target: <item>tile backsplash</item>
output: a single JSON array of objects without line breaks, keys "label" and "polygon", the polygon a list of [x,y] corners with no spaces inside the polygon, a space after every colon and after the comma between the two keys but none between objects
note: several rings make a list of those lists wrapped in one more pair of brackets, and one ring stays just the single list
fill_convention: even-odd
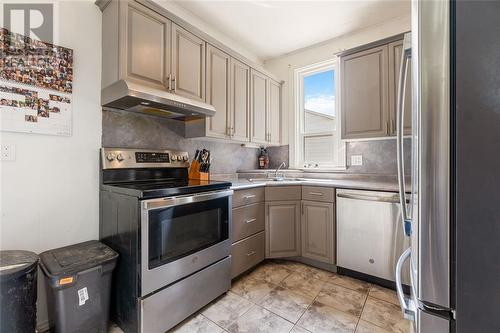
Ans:
[{"label": "tile backsplash", "polygon": [[239,144],[219,142],[201,139],[185,139],[184,134],[184,124],[179,121],[116,110],[103,110],[102,121],[102,147],[142,148],[149,149],[170,149],[187,151],[191,157],[199,147],[211,150],[212,161],[211,172],[215,174],[234,174],[237,170],[258,168],[258,148],[243,147]]},{"label": "tile backsplash", "polygon": [[[244,147],[239,144],[220,142],[203,139],[185,139],[184,134],[184,124],[179,121],[116,110],[103,110],[102,125],[102,147],[117,147],[155,149],[173,149],[187,151],[192,157],[196,149],[203,148],[209,149],[213,158],[211,170],[212,174],[233,174],[240,170],[252,170],[257,168],[259,149],[255,148]],[[346,143],[347,173],[355,173],[389,175],[396,175],[397,171],[396,156],[396,139],[383,139],[370,141],[355,141]],[[278,147],[269,147],[270,169],[277,168],[281,162],[285,161],[289,167],[289,145]],[[410,168],[410,140],[405,138],[405,169],[408,175]],[[363,165],[354,167],[350,165],[352,155],[362,155]]]}]

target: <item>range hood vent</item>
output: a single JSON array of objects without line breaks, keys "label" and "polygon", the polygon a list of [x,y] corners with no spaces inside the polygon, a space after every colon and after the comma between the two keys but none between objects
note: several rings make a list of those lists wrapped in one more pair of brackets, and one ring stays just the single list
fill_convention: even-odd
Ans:
[{"label": "range hood vent", "polygon": [[148,114],[183,121],[215,116],[215,108],[211,105],[205,103],[180,96],[155,88],[151,87],[128,80],[120,80],[101,90],[101,98],[102,106],[117,109]]}]

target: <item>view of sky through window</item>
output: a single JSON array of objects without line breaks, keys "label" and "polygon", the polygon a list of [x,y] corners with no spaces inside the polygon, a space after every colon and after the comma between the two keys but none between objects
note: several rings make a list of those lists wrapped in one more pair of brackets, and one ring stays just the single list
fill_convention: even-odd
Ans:
[{"label": "view of sky through window", "polygon": [[325,114],[332,116],[335,116],[335,72],[333,69],[309,75],[304,77],[304,82],[303,86],[304,92],[304,109]]}]

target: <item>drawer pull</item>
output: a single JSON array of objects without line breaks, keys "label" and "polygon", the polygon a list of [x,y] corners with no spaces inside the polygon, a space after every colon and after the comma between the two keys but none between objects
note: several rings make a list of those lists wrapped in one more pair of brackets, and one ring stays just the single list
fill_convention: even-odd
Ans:
[{"label": "drawer pull", "polygon": [[256,195],[251,194],[253,195],[248,195],[244,196],[245,201],[246,200],[251,199],[256,197]]},{"label": "drawer pull", "polygon": [[311,192],[308,194],[318,196],[323,196],[323,193],[317,192]]},{"label": "drawer pull", "polygon": [[251,256],[256,254],[258,252],[254,251],[251,251],[247,253],[246,256],[250,257]]},{"label": "drawer pull", "polygon": [[253,222],[256,221],[256,218],[252,218],[252,219],[245,220],[245,224],[246,222],[248,224]]}]

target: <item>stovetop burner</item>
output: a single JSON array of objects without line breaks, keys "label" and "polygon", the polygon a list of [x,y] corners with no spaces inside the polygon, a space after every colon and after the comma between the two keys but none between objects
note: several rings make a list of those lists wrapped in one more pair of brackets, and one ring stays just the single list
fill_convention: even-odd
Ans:
[{"label": "stovetop burner", "polygon": [[164,150],[161,151],[113,148],[103,148],[101,152],[102,168],[101,180],[103,189],[116,193],[120,193],[144,199],[181,195],[225,189],[231,186],[231,182],[194,180],[188,179],[188,154],[184,152]]}]

